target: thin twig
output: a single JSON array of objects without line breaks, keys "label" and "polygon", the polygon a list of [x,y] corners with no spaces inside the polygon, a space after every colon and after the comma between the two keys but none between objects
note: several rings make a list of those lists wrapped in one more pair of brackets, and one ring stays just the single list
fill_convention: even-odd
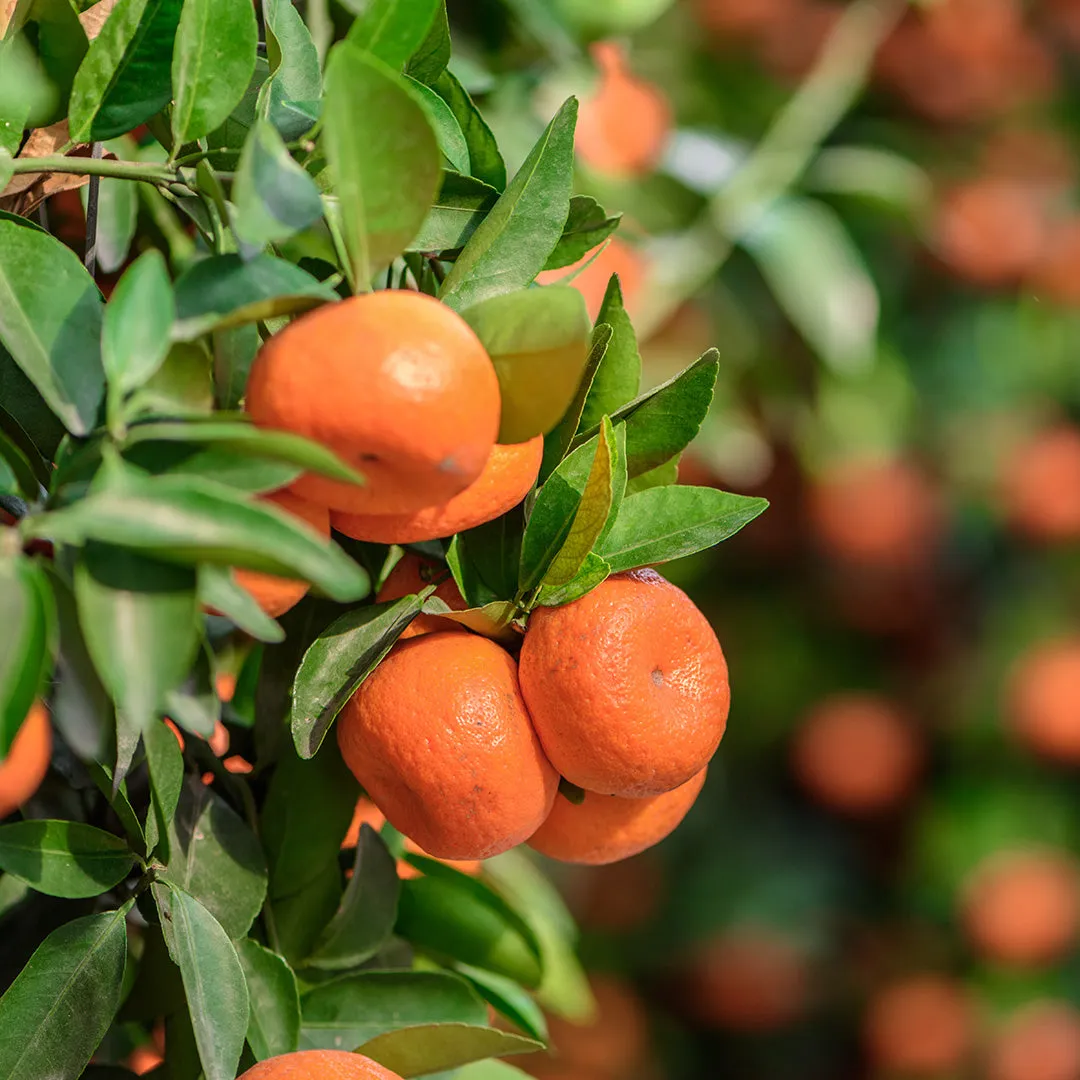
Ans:
[{"label": "thin twig", "polygon": [[[96,273],[98,216],[100,191],[100,176],[92,175],[89,181],[86,212],[86,225],[84,259],[84,264],[90,276],[94,277]],[[96,141],[91,145],[91,160],[101,160],[104,148],[102,142]]]}]

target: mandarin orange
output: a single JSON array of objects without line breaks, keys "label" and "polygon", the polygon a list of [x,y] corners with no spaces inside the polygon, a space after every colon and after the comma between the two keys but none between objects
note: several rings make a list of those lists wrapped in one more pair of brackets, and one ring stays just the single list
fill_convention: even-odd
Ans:
[{"label": "mandarin orange", "polygon": [[52,734],[50,720],[44,704],[39,701],[33,704],[17,733],[7,755],[0,763],[0,819],[8,816],[29,799],[38,789],[48,770],[52,748]]},{"label": "mandarin orange", "polygon": [[1000,487],[1002,503],[1011,525],[1020,533],[1032,540],[1049,543],[1080,539],[1080,429],[1070,424],[1062,423],[1036,434],[1009,456],[1002,472]]},{"label": "mandarin orange", "polygon": [[1080,1074],[1080,1011],[1071,1003],[1063,1000],[1039,999],[1023,1006],[1010,1016],[993,1041],[987,1057],[987,1075],[990,1080],[1075,1080]]},{"label": "mandarin orange", "polygon": [[262,1060],[243,1073],[239,1080],[401,1080],[400,1076],[367,1057],[356,1053],[333,1050],[302,1050],[273,1057]]},{"label": "mandarin orange", "polygon": [[1080,637],[1067,637],[1041,642],[1022,655],[1010,674],[1007,693],[1009,722],[1014,732],[1030,749],[1050,759],[1069,764],[1080,764],[1080,725],[1076,722],[1080,711]]},{"label": "mandarin orange", "polygon": [[[437,587],[433,595],[443,601],[451,610],[465,610],[467,605],[447,567],[438,564],[408,551],[392,569],[377,594],[377,602],[391,601],[416,593],[441,577],[445,578]],[[437,615],[421,614],[415,618],[400,636],[404,639],[435,631],[458,632],[469,632],[461,624]]]}]

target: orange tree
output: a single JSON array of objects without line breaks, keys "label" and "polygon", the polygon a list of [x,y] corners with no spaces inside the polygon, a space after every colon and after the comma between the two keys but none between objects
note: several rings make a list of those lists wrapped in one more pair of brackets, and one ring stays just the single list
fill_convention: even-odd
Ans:
[{"label": "orange tree", "polygon": [[[727,668],[710,630],[681,594],[649,575],[624,575],[717,544],[761,512],[765,501],[673,484],[676,461],[709,410],[719,364],[712,350],[667,383],[641,393],[639,350],[613,277],[594,325],[567,269],[608,241],[619,224],[593,198],[572,194],[576,101],[566,100],[512,176],[488,125],[453,71],[447,15],[439,0],[391,0],[308,7],[308,24],[288,0],[15,1],[0,19],[0,815],[0,1074],[7,1080],[154,1075],[219,1080],[294,1050],[359,1051],[402,1077],[458,1069],[462,1077],[518,1074],[492,1058],[537,1047],[547,1037],[542,1009],[579,1019],[591,1008],[568,915],[530,857],[513,847],[558,812],[539,846],[611,858],[654,842],[686,812],[727,719]],[[530,687],[517,681],[517,654],[536,613],[568,609],[616,579],[587,617],[570,617],[600,686],[609,676],[618,693],[588,692],[591,724],[646,723],[633,769],[604,788],[648,800],[598,813],[599,796],[560,780],[530,719]],[[574,642],[554,636],[530,685],[557,727],[560,665],[575,666]],[[85,195],[86,233],[38,209],[76,187]],[[648,723],[659,732],[669,711],[688,738],[667,738],[661,779],[650,773]],[[659,602],[669,614],[620,642],[619,628]],[[329,732],[338,716],[350,766],[370,784],[371,806]],[[489,860],[451,866],[424,855],[410,830],[449,858]],[[312,1066],[258,1066],[258,1076],[316,1075]],[[669,810],[646,810],[678,786]],[[542,270],[567,279],[536,286]],[[675,630],[693,625],[682,653]]]}]

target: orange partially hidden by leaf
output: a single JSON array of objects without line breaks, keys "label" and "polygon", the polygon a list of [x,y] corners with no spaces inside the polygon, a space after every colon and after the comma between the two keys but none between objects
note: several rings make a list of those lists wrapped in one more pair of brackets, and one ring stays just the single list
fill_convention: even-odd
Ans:
[{"label": "orange partially hidden by leaf", "polygon": [[380,543],[414,543],[450,536],[493,520],[520,503],[535,483],[543,455],[543,437],[539,435],[524,443],[495,445],[479,478],[463,491],[445,502],[404,514],[364,514],[333,511],[330,520],[335,529],[352,538]]},{"label": "orange partially hidden by leaf", "polygon": [[1010,1016],[995,1037],[987,1054],[986,1074],[989,1080],[1073,1080],[1080,1075],[1080,1013],[1074,1005],[1064,1000],[1043,999],[1029,1003]]},{"label": "orange partially hidden by leaf", "polygon": [[1069,424],[1061,424],[1037,434],[1011,454],[1005,463],[1000,482],[1001,497],[1008,520],[1017,531],[1032,540],[1049,543],[1080,539],[1080,430]]},{"label": "orange partially hidden by leaf", "polygon": [[239,1080],[401,1080],[400,1075],[357,1053],[333,1050],[302,1050],[265,1059],[259,1062],[242,1074]]},{"label": "orange partially hidden by leaf", "polygon": [[616,237],[609,240],[599,252],[590,252],[572,266],[540,273],[535,280],[542,285],[555,284],[579,267],[584,268],[567,283],[583,294],[590,317],[595,320],[599,314],[611,275],[618,274],[625,307],[632,318],[645,283],[646,265],[643,257],[635,247]]},{"label": "orange partially hidden by leaf", "polygon": [[[408,551],[393,568],[380,589],[376,598],[378,602],[392,601],[416,593],[443,577],[433,595],[443,601],[451,610],[464,610],[467,606],[448,568]],[[405,639],[427,633],[439,631],[454,632],[469,632],[460,623],[435,615],[421,614],[415,618],[400,636]]]},{"label": "orange partially hidden by leaf", "polygon": [[656,796],[632,799],[586,792],[582,803],[575,804],[561,794],[557,797],[551,812],[540,828],[528,841],[530,847],[551,858],[570,863],[597,865],[612,863],[636,855],[664,839],[679,825],[695,801],[704,783],[707,770],[703,770],[680,787]]},{"label": "orange partially hidden by leaf", "polygon": [[50,721],[44,704],[35,701],[23,722],[6,757],[0,763],[0,819],[8,816],[24,803],[36,792],[47,772],[52,750],[52,737]]},{"label": "orange partially hidden by leaf", "polygon": [[1012,729],[1029,748],[1050,759],[1069,764],[1080,763],[1080,653],[1080,637],[1069,637],[1044,642],[1031,649],[1020,658],[1010,677],[1008,691],[1008,716]]},{"label": "orange partially hidden by leaf", "polygon": [[625,51],[616,41],[596,42],[590,50],[601,75],[596,93],[581,101],[575,135],[575,148],[582,162],[599,172],[615,176],[636,176],[652,171],[662,154],[671,126],[670,108],[663,94],[653,84],[632,75]]}]

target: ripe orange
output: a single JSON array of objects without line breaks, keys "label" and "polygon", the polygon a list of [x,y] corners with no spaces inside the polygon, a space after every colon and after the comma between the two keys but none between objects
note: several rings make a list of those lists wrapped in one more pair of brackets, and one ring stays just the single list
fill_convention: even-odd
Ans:
[{"label": "ripe orange", "polygon": [[987,1075],[990,1080],[1075,1080],[1080,1074],[1080,1012],[1069,1002],[1045,999],[1029,1003],[1010,1016],[992,1044],[987,1060]]},{"label": "ripe orange", "polygon": [[876,813],[895,806],[911,791],[922,760],[921,742],[907,717],[890,701],[871,694],[839,694],[823,700],[809,714],[796,732],[792,746],[792,766],[796,777],[804,788],[818,802],[832,809],[855,815]]},{"label": "ripe orange", "polygon": [[961,913],[965,930],[973,946],[986,958],[1009,964],[1036,966],[1054,962],[1071,949],[1080,935],[1080,871],[1074,858],[1063,850],[1002,852],[983,861],[965,885]]},{"label": "ripe orange", "polygon": [[259,1062],[243,1073],[239,1080],[401,1080],[399,1075],[360,1054],[334,1050],[303,1050],[272,1057]]},{"label": "ripe orange", "polygon": [[1008,718],[1013,729],[1022,741],[1033,750],[1051,759],[1072,764],[1080,763],[1080,725],[1076,722],[1080,711],[1080,639],[1071,637],[1044,642],[1031,649],[1020,658],[1010,677],[1008,693]]},{"label": "ripe orange", "polygon": [[[233,571],[235,581],[249,592],[266,614],[276,618],[295,606],[310,590],[307,582],[289,579],[248,569],[239,568]],[[265,501],[273,504],[304,522],[323,537],[330,538],[330,516],[326,507],[302,498],[288,490],[283,490],[264,497]]]},{"label": "ripe orange", "polygon": [[543,437],[539,435],[524,443],[495,446],[478,479],[463,491],[444,502],[404,514],[357,514],[338,511],[331,514],[331,523],[336,530],[354,538],[382,543],[413,543],[449,536],[490,521],[514,507],[526,496],[536,480],[543,454]]},{"label": "ripe orange", "polygon": [[599,70],[600,79],[597,92],[581,101],[575,135],[575,147],[580,158],[586,165],[600,172],[616,176],[636,176],[652,171],[661,155],[671,127],[670,108],[663,94],[652,84],[633,75],[630,71],[625,49],[615,41],[596,42],[590,50]]},{"label": "ripe orange", "polygon": [[632,318],[644,288],[647,270],[644,258],[635,247],[616,237],[608,241],[598,254],[593,250],[572,266],[540,273],[535,280],[540,284],[554,284],[578,267],[585,266],[569,284],[583,294],[591,319],[597,319],[612,273],[619,276],[624,304]]},{"label": "ripe orange", "polygon": [[[447,568],[413,553],[406,553],[393,568],[376,596],[378,602],[392,601],[418,592],[440,577],[445,577],[433,593],[453,610],[465,610],[467,605]],[[438,631],[467,633],[466,627],[451,620],[435,615],[422,614],[416,617],[400,637],[405,639],[426,633]]]},{"label": "ripe orange", "polygon": [[343,757],[371,799],[393,825],[435,858],[479,860],[505,851],[531,836],[550,811],[559,779],[541,749],[519,689],[516,664],[510,655],[490,640],[472,634],[430,633],[399,643],[360,687],[343,709],[336,728]]},{"label": "ripe orange", "polygon": [[0,764],[0,819],[7,817],[30,798],[37,790],[45,776],[50,762],[52,747],[52,734],[48,714],[42,702],[34,702],[19,730],[7,755]]},{"label": "ripe orange", "polygon": [[1080,430],[1070,424],[1060,424],[1036,435],[1012,454],[1006,462],[1001,479],[1001,497],[1009,521],[1019,532],[1033,540],[1052,543],[1080,539]]},{"label": "ripe orange", "polygon": [[477,479],[494,445],[500,418],[499,386],[491,360],[470,327],[449,307],[426,295],[405,290],[383,290],[324,306],[296,320],[264,345],[254,361],[248,383],[246,407],[258,425],[299,433],[330,448],[367,477],[363,488],[307,473],[292,484],[295,493],[333,508],[358,513],[406,513],[447,500]]},{"label": "ripe orange", "polygon": [[531,615],[520,656],[521,689],[545,753],[562,776],[587,791],[632,798],[658,795],[683,785],[704,769],[724,734],[730,699],[726,661],[711,625],[685,594],[651,569],[616,574],[579,600],[558,608],[537,608]]},{"label": "ripe orange", "polygon": [[529,846],[547,856],[565,862],[594,865],[606,864],[631,857],[654,845],[671,833],[683,819],[696,799],[704,783],[707,769],[679,787],[652,797],[629,799],[587,792],[583,802],[577,806],[563,796],[557,797],[548,817],[528,841]]},{"label": "ripe orange", "polygon": [[909,976],[881,990],[870,1002],[864,1021],[864,1037],[870,1057],[877,1067],[889,1074],[920,1076],[949,1075],[960,1070],[972,1047],[975,1023],[972,1004],[962,987],[948,977],[932,974]]}]

